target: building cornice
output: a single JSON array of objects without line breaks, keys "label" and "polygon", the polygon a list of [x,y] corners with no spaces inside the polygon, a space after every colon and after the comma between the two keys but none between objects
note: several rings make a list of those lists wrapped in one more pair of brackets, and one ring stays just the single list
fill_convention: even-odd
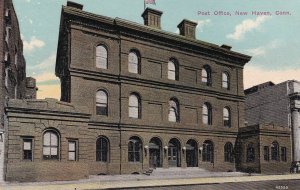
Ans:
[{"label": "building cornice", "polygon": [[[111,32],[119,33],[122,35],[132,36],[132,37],[150,41],[157,43],[161,43],[169,46],[179,48],[182,50],[191,51],[201,55],[204,55],[217,58],[223,60],[234,63],[240,66],[244,66],[249,60],[250,62],[251,57],[243,54],[228,50],[217,45],[198,40],[187,38],[183,36],[173,33],[168,32],[133,22],[118,18],[111,18],[94,14],[77,9],[71,7],[63,6],[63,11],[64,17],[69,22],[80,25],[92,27],[98,29],[104,24],[110,27],[105,27]],[[92,22],[86,22],[88,21],[94,21]]]},{"label": "building cornice", "polygon": [[83,69],[70,68],[70,75],[72,76],[81,77],[92,80],[102,80],[102,81],[106,79],[107,81],[112,82],[123,84],[130,84],[150,87],[153,86],[153,88],[160,89],[171,90],[179,92],[180,91],[190,93],[192,92],[196,94],[197,93],[202,93],[206,95],[210,94],[212,96],[210,97],[215,97],[221,99],[231,100],[236,101],[240,101],[244,102],[245,100],[245,96],[243,95],[239,95],[224,93],[220,92],[220,90],[197,88],[192,86],[188,86],[179,84],[174,84],[157,81],[127,76],[122,76],[110,74],[102,73],[91,71],[81,70]]}]

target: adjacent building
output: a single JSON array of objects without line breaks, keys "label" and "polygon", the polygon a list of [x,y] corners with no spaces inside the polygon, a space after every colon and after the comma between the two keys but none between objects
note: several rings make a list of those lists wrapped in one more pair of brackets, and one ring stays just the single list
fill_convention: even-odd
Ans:
[{"label": "adjacent building", "polygon": [[[20,35],[20,31],[16,13],[13,6],[12,0],[2,0],[0,3],[0,58],[1,62],[0,71],[0,132],[0,174],[2,174],[3,168],[3,163],[4,159],[3,154],[4,142],[4,136],[3,134],[5,130],[4,128],[5,118],[4,110],[6,103],[8,99],[22,99],[27,97],[26,91],[27,87],[26,82],[26,62],[23,55],[23,44]],[[35,90],[31,93],[36,94],[36,88],[34,85]],[[2,180],[2,175],[0,177]]]},{"label": "adjacent building", "polygon": [[283,127],[291,131],[291,139],[292,150],[291,148],[292,156],[292,167],[298,166],[300,159],[300,129],[299,131],[300,123],[300,81],[290,80],[276,85],[272,82],[268,82],[261,84],[255,86],[246,90],[245,89],[246,99],[246,122],[248,126],[260,124],[261,125],[269,124]]},{"label": "adjacent building", "polygon": [[291,149],[292,151],[291,142],[291,132],[289,128],[280,126],[277,126],[273,124],[256,124],[258,125],[247,126],[239,129],[239,134],[237,139],[236,148],[236,166],[238,171],[242,171],[250,173],[256,173],[275,174],[273,173],[280,174],[289,173],[291,166]]}]

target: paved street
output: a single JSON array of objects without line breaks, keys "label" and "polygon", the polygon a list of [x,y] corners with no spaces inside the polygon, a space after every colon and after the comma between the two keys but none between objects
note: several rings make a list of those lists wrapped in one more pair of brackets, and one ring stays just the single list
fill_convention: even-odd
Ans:
[{"label": "paved street", "polygon": [[270,181],[252,182],[232,183],[210,184],[193,185],[175,186],[160,187],[146,188],[138,188],[122,189],[124,190],[128,190],[132,189],[137,190],[186,190],[184,189],[191,190],[299,190],[300,188],[300,179],[298,180],[288,180]]},{"label": "paved street", "polygon": [[0,189],[7,190],[89,190],[112,189],[157,189],[166,189],[170,190],[177,189],[220,189],[224,190],[231,189],[238,190],[257,189],[261,190],[276,189],[282,190],[291,189],[300,189],[300,174],[290,174],[288,175],[270,175],[248,176],[232,176],[220,177],[213,176],[209,177],[193,178],[155,179],[130,179],[123,176],[123,180],[105,180],[100,178],[96,178],[84,180],[63,182],[26,183],[8,183],[0,185]]}]

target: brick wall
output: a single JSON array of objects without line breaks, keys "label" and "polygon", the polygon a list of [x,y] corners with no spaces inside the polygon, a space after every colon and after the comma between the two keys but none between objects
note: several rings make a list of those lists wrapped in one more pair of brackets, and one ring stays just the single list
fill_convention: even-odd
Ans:
[{"label": "brick wall", "polygon": [[[240,129],[239,133],[237,150],[239,153],[240,157],[237,163],[237,168],[238,170],[247,172],[251,170],[255,172],[272,174],[277,173],[289,173],[291,165],[292,160],[291,139],[291,132],[289,128],[272,125],[256,125],[245,127]],[[279,146],[279,159],[276,161],[271,159],[271,147],[273,142],[277,142]],[[255,150],[255,160],[252,162],[247,162],[247,147],[249,143],[252,143]],[[269,160],[264,160],[264,146],[269,146]],[[286,161],[281,159],[281,147],[286,147]]]},{"label": "brick wall", "polygon": [[[8,132],[5,134],[7,139],[5,152],[7,160],[5,179],[8,181],[40,181],[69,180],[73,180],[87,178],[89,174],[89,167],[87,161],[87,157],[89,150],[87,141],[89,141],[87,134],[87,127],[89,116],[88,112],[85,108],[74,107],[73,105],[50,99],[45,100],[10,100],[6,109],[8,117]],[[43,159],[43,133],[48,130],[56,130],[59,137],[59,160],[47,160]],[[68,161],[68,139],[76,139],[80,148],[77,161]],[[28,138],[32,139],[32,154],[33,152],[32,160],[23,160],[23,140]]]},{"label": "brick wall", "polygon": [[246,120],[248,123],[248,125],[263,124],[273,123],[273,124],[281,126],[290,127],[289,120],[290,114],[289,99],[287,89],[288,91],[288,83],[284,82],[274,86],[270,86],[257,91],[246,96],[246,105],[245,109],[246,115]]}]

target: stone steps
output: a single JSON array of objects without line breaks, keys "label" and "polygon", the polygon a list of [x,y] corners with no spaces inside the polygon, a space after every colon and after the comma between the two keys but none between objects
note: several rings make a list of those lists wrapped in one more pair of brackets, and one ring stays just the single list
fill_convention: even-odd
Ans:
[{"label": "stone steps", "polygon": [[152,176],[156,176],[173,175],[192,175],[201,174],[209,172],[209,171],[206,170],[201,168],[196,167],[192,168],[179,168],[173,167],[175,168],[158,168],[154,169],[151,175]]}]

